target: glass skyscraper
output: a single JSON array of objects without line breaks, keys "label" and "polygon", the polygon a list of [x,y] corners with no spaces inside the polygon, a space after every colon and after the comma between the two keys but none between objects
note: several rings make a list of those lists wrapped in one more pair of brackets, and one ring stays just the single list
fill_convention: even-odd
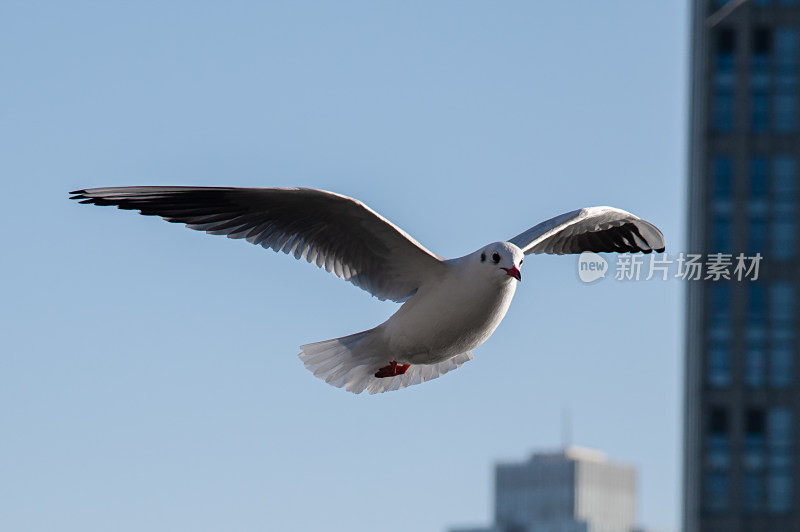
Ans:
[{"label": "glass skyscraper", "polygon": [[687,317],[684,466],[684,532],[800,532],[800,444],[798,418],[800,411],[800,380],[798,374],[797,298],[800,285],[800,263],[798,259],[798,159],[800,155],[800,130],[798,126],[798,77],[800,73],[800,0],[697,0],[693,1],[690,141],[689,244],[691,253],[762,256],[758,279],[688,282]]},{"label": "glass skyscraper", "polygon": [[631,466],[607,461],[602,453],[588,449],[571,447],[559,452],[534,454],[529,461],[520,463],[498,464],[495,470],[495,523],[489,528],[466,528],[454,529],[450,532],[635,532],[636,490],[636,470]]}]

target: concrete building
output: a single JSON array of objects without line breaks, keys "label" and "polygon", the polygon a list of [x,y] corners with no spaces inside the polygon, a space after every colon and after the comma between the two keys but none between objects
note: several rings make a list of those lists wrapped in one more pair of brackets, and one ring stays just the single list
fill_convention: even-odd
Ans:
[{"label": "concrete building", "polygon": [[633,532],[635,528],[636,488],[636,472],[632,466],[609,462],[601,452],[571,446],[561,452],[534,454],[528,462],[497,465],[495,471],[495,523],[489,528],[454,528],[451,532]]},{"label": "concrete building", "polygon": [[696,0],[692,2],[689,246],[692,254],[763,255],[758,281],[721,280],[688,282],[685,396],[684,489],[684,532],[800,532],[800,461],[798,457],[797,419],[800,400],[796,303],[800,274],[797,258],[798,234],[797,182],[800,135],[798,116],[798,94],[800,70],[800,0]]}]

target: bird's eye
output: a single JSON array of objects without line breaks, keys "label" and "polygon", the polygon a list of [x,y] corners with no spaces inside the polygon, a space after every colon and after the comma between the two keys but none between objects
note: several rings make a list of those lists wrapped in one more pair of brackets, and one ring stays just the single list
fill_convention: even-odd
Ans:
[{"label": "bird's eye", "polygon": [[499,263],[500,259],[500,255],[496,252],[492,254],[492,261],[495,263]]},{"label": "bird's eye", "polygon": [[523,264],[524,260],[525,259],[521,259],[520,262],[520,266]]},{"label": "bird's eye", "polygon": [[486,256],[485,253],[482,253],[480,257],[481,262],[484,262],[486,260]]}]

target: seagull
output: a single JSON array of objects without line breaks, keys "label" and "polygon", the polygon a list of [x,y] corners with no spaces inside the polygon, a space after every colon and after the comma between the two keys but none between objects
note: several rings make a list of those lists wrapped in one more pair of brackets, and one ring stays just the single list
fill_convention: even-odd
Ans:
[{"label": "seagull", "polygon": [[215,235],[223,235],[294,256],[322,268],[379,298],[403,304],[389,319],[374,328],[351,335],[301,346],[299,357],[309,371],[329,384],[357,394],[366,391],[371,394],[397,390],[434,379],[473,359],[472,350],[486,342],[503,319],[522,278],[520,271],[525,255],[546,253],[560,255],[587,252],[649,253],[665,251],[664,235],[653,225],[624,210],[611,207],[592,207],[571,211],[538,224],[507,241],[494,242],[462,257],[447,260],[429,251],[407,233],[358,200],[331,192],[309,188],[251,188],[163,186],[87,188],[71,192],[71,198],[83,203],[134,210]]}]

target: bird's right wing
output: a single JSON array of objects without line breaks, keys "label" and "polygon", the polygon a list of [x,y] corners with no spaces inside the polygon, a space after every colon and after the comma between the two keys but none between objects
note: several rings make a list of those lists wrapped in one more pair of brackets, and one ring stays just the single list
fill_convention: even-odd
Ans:
[{"label": "bird's right wing", "polygon": [[435,278],[445,267],[440,258],[426,249],[401,229],[359,201],[342,195],[316,189],[296,188],[153,187],[119,187],[97,188],[74,191],[72,199],[85,203],[138,211],[144,215],[157,215],[170,222],[181,223],[192,229],[235,238],[243,238],[252,243],[286,253],[320,267],[384,300],[402,301],[413,295],[425,280]]},{"label": "bird's right wing", "polygon": [[599,252],[663,252],[665,248],[664,237],[660,230],[650,223],[626,211],[611,207],[590,207],[566,213],[543,222],[512,238],[509,242],[516,245],[526,254],[574,254],[586,251]]}]

